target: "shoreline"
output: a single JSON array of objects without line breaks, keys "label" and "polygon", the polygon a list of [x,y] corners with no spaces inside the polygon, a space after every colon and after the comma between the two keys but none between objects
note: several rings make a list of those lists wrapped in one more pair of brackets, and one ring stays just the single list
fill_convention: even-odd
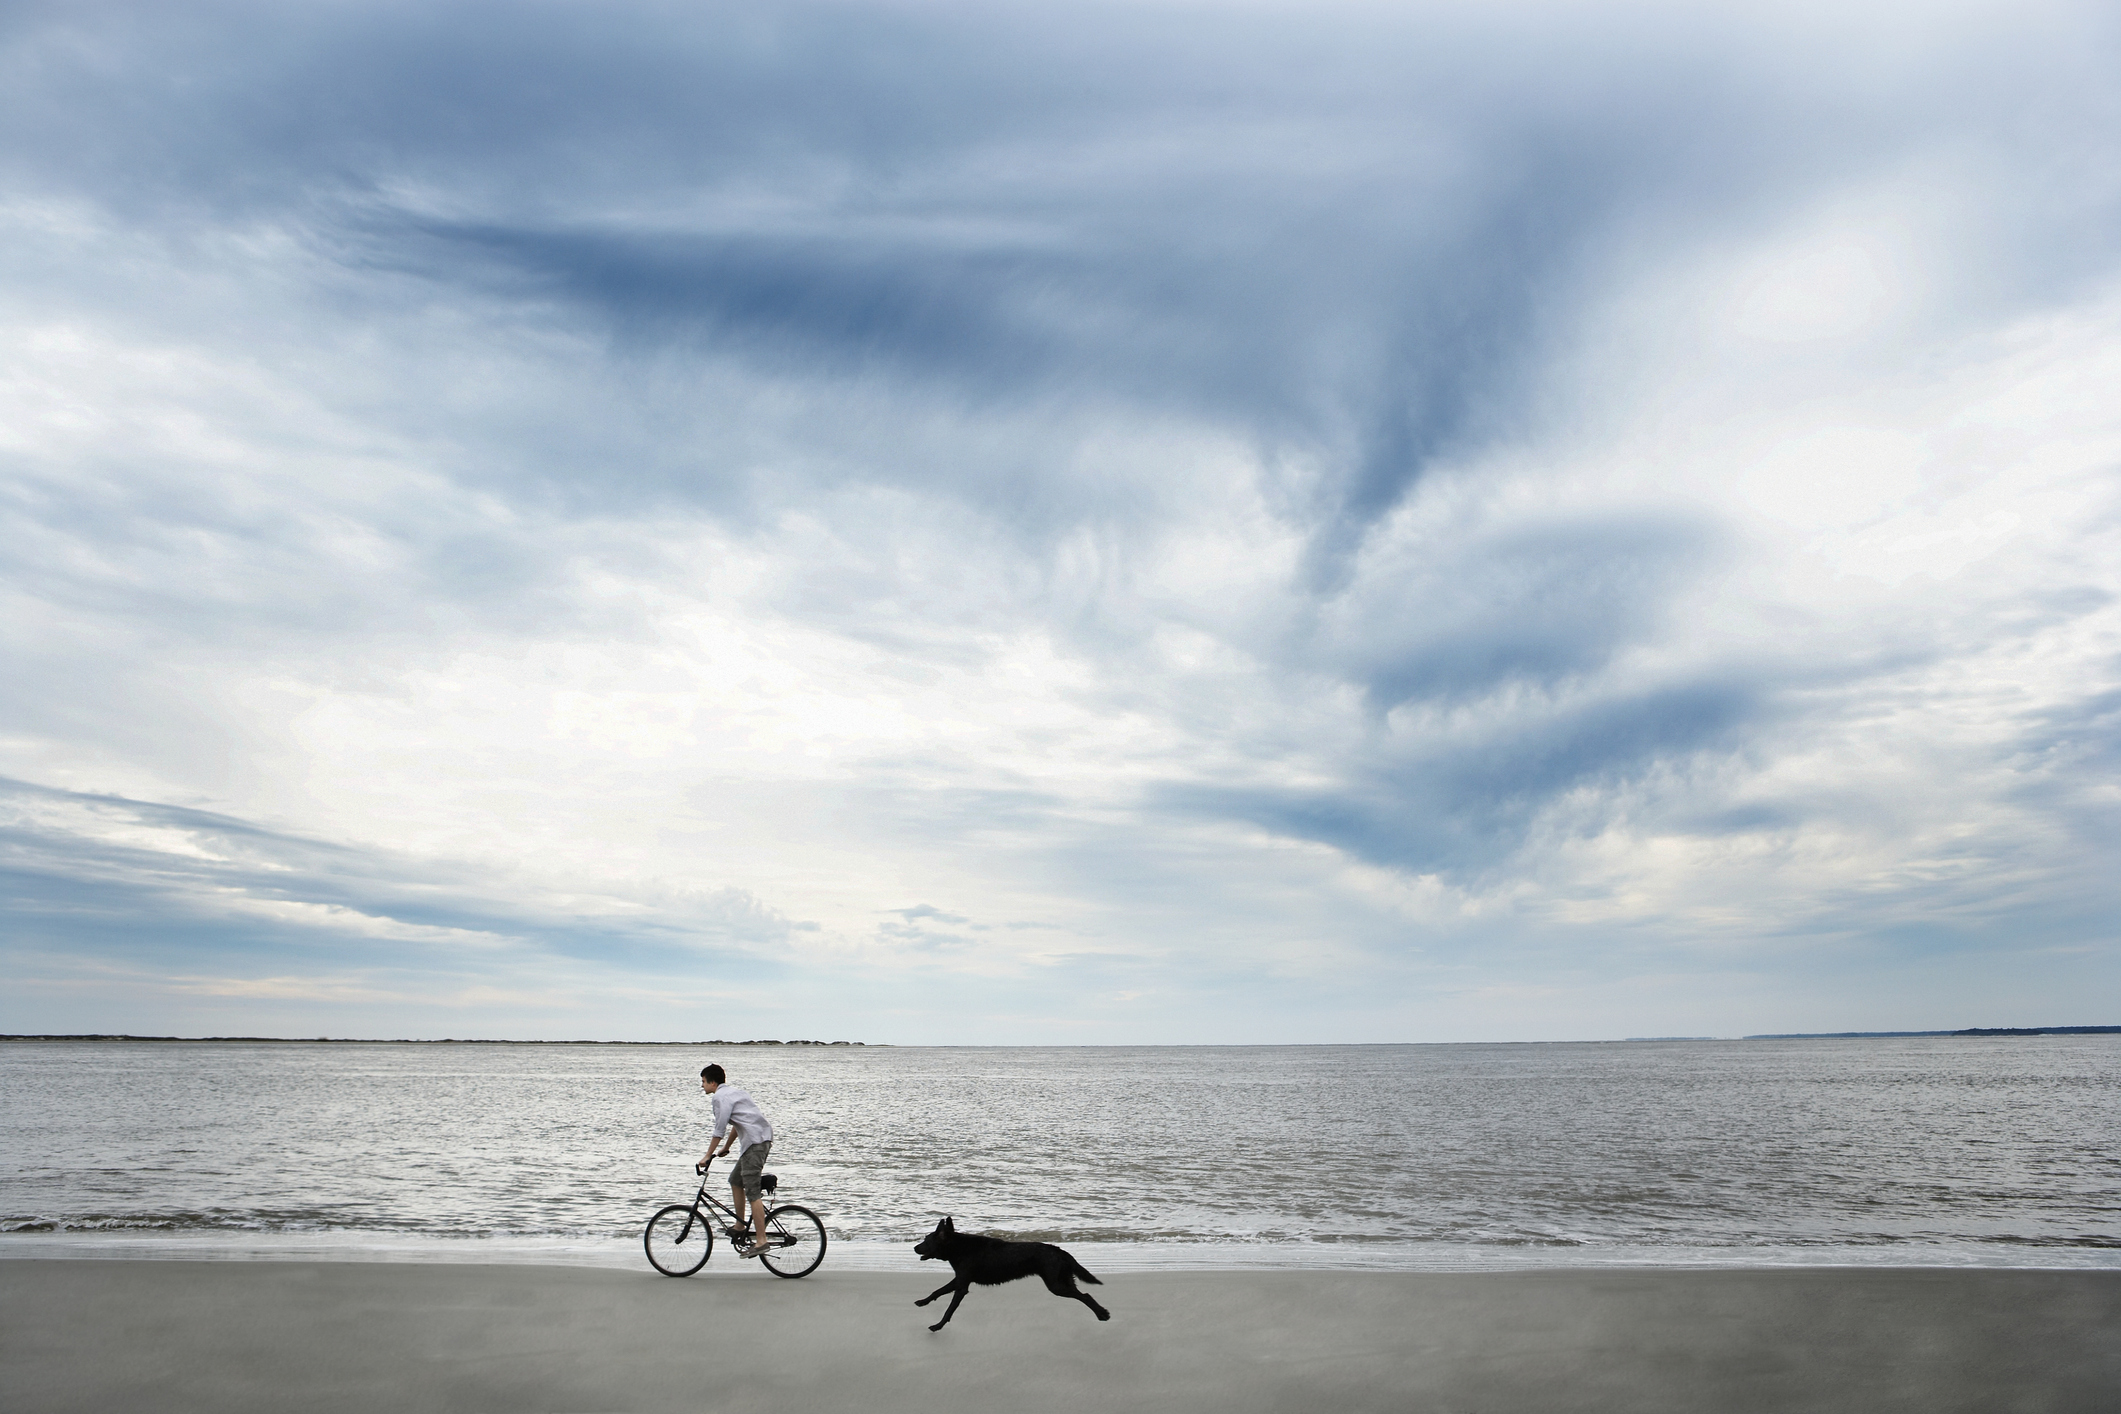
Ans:
[{"label": "shoreline", "polygon": [[2062,1414],[2107,1409],[2121,1381],[2121,1274],[1946,1270],[1618,1271],[1426,1274],[1261,1272],[1113,1274],[1096,1291],[1114,1318],[1103,1324],[1030,1283],[974,1291],[943,1333],[927,1332],[941,1308],[912,1309],[948,1272],[837,1272],[828,1267],[798,1282],[751,1269],[707,1280],[561,1268],[338,1263],[0,1262],[0,1355],[12,1410],[42,1414],[136,1406],[180,1413],[380,1409],[508,1414],[797,1409],[892,1414],[1001,1409],[1030,1414],[1100,1408],[1208,1414],[1477,1410],[1484,1414],[1653,1414],[2023,1410]]},{"label": "shoreline", "polygon": [[[1918,1247],[1912,1245],[1701,1247],[1506,1245],[1423,1243],[1320,1243],[1093,1241],[1063,1236],[1055,1239],[1099,1272],[1329,1272],[1399,1274],[1554,1272],[1856,1270],[2121,1272],[2121,1247],[2022,1243]],[[0,1232],[0,1260],[399,1263],[422,1265],[547,1265],[577,1269],[629,1271],[645,1267],[637,1234],[601,1238],[510,1235],[443,1237],[409,1233],[278,1232]],[[829,1262],[848,1271],[897,1272],[918,1269],[910,1235],[902,1240],[833,1238]],[[712,1270],[724,1265],[718,1249]]]}]

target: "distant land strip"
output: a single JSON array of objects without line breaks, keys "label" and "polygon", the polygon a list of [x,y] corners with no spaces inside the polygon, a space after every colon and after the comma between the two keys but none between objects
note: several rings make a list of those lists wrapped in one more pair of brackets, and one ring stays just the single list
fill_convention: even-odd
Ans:
[{"label": "distant land strip", "polygon": [[619,1045],[677,1046],[813,1046],[864,1046],[869,1043],[854,1041],[782,1040],[629,1041],[569,1040],[563,1041],[451,1038],[436,1040],[364,1038],[233,1036],[185,1037],[169,1036],[139,1036],[124,1034],[0,1034],[0,1042],[17,1041],[186,1043],[226,1042],[308,1044],[424,1044],[600,1046]]},{"label": "distant land strip", "polygon": [[1876,1038],[1939,1036],[2020,1036],[2121,1034],[2121,1026],[2054,1026],[2048,1027],[1974,1028],[1945,1031],[1864,1031],[1829,1033],[1768,1033],[1746,1036],[1741,1039],[1809,1039]]}]

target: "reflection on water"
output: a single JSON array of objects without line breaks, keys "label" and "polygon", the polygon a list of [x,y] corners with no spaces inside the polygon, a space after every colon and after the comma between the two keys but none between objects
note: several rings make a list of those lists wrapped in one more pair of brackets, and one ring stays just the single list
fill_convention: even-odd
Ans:
[{"label": "reflection on water", "polygon": [[820,1210],[853,1264],[896,1251],[948,1211],[963,1225],[1075,1243],[1128,1243],[1141,1264],[1486,1265],[1589,1260],[1948,1260],[2121,1263],[2121,1036],[1396,1047],[919,1049],[52,1043],[0,1044],[0,1225],[22,1242],[86,1232],[103,1245],[208,1241],[226,1251],[389,1249],[616,1254],[657,1204],[689,1195],[708,1110],[696,1073],[711,1058],[756,1095],[775,1123],[783,1194]]}]

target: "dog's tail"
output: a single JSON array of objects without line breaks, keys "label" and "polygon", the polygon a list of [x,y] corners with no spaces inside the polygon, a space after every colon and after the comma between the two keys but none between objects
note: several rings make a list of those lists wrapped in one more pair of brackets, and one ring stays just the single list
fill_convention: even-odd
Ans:
[{"label": "dog's tail", "polygon": [[1070,1254],[1065,1254],[1075,1275],[1087,1283],[1101,1285],[1101,1280],[1087,1270]]}]

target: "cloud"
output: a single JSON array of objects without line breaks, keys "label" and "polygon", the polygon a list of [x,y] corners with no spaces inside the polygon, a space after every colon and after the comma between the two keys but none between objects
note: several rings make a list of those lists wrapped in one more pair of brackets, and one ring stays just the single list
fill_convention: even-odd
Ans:
[{"label": "cloud", "polygon": [[[522,883],[458,867],[301,838],[212,812],[0,781],[1,829],[17,942],[62,946],[75,928],[103,928],[138,952],[198,958],[204,949],[229,956],[290,951],[359,958],[369,966],[539,970],[568,955],[631,970],[676,962],[696,965],[703,949],[720,965],[749,972],[797,927],[737,890],[687,898],[636,894],[626,900],[522,896]],[[162,941],[172,928],[185,936],[173,949]]]},{"label": "cloud", "polygon": [[[231,1005],[375,1007],[376,1027],[685,1028],[740,994],[838,1034],[971,1040],[1032,1014],[1079,1040],[1620,1034],[1926,1025],[2036,954],[2035,1012],[2109,975],[2111,775],[2117,424],[2100,393],[2121,357],[2112,17],[2092,6],[1733,10],[1643,6],[1317,7],[507,6],[18,6],[0,33],[0,430],[0,742],[17,944],[50,999],[108,964],[144,1018],[205,987]],[[1913,1013],[1857,1014],[1863,988],[1963,954],[1974,971]]]},{"label": "cloud", "polygon": [[886,910],[898,915],[908,923],[931,919],[944,924],[963,926],[969,924],[971,920],[960,915],[948,914],[930,905],[923,904],[911,908]]}]

